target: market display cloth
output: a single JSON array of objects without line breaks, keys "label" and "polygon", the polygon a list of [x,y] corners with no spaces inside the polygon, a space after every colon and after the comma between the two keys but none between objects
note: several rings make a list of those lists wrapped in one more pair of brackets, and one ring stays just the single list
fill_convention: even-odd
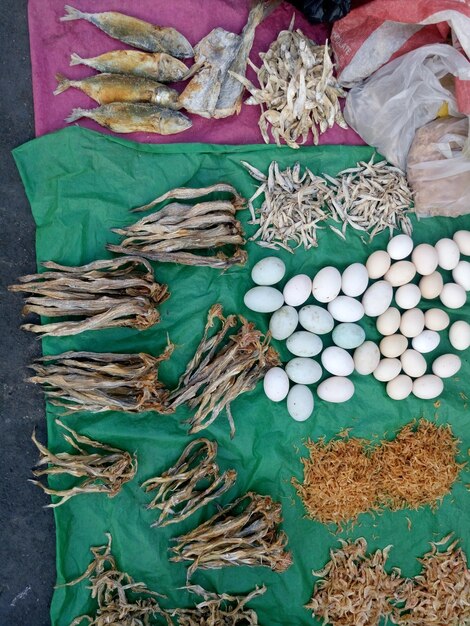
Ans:
[{"label": "market display cloth", "polygon": [[[405,577],[419,573],[418,558],[428,550],[429,544],[453,530],[470,556],[470,536],[468,474],[462,477],[437,510],[386,512],[380,515],[362,514],[353,530],[336,535],[327,526],[307,519],[290,481],[302,475],[301,456],[307,454],[302,442],[307,438],[331,437],[347,427],[352,434],[373,439],[392,436],[399,428],[418,416],[450,424],[461,443],[461,461],[470,444],[468,426],[470,369],[467,352],[460,353],[464,365],[457,376],[446,381],[439,403],[412,398],[399,402],[387,398],[384,384],[369,376],[351,375],[357,391],[351,401],[336,405],[317,400],[312,418],[301,424],[288,417],[285,401],[277,404],[266,399],[261,384],[232,403],[236,431],[233,440],[224,414],[200,435],[219,442],[220,469],[235,468],[239,474],[235,486],[221,498],[224,504],[251,489],[280,501],[294,565],[281,575],[264,568],[232,567],[210,572],[196,572],[192,581],[217,592],[244,593],[264,582],[269,591],[252,602],[263,626],[304,626],[316,623],[302,606],[308,602],[315,582],[310,570],[323,567],[338,538],[366,537],[371,551],[393,543],[387,567],[400,566]],[[275,158],[283,168],[298,161],[318,173],[334,174],[373,154],[369,147],[323,146],[294,150],[267,146],[185,145],[141,145],[75,127],[28,142],[14,152],[37,225],[37,260],[77,265],[109,256],[104,244],[119,240],[109,229],[132,223],[139,215],[128,213],[131,207],[139,206],[174,187],[207,185],[221,181],[232,184],[247,198],[257,185],[239,164],[242,159],[265,171]],[[183,406],[174,415],[105,413],[68,415],[63,418],[67,425],[92,438],[138,454],[138,475],[112,500],[103,495],[79,495],[54,510],[57,530],[57,584],[79,577],[91,560],[90,547],[106,543],[105,532],[111,532],[118,567],[153,589],[169,596],[161,605],[169,607],[194,604],[197,599],[181,589],[186,579],[186,565],[168,562],[172,538],[192,529],[215,512],[214,502],[183,522],[163,528],[150,528],[158,512],[145,510],[152,494],[145,495],[139,484],[169,468],[191,439],[182,421],[190,414]],[[234,267],[224,273],[214,269],[160,264],[155,266],[157,280],[168,284],[171,296],[161,307],[161,323],[142,333],[131,329],[102,330],[71,337],[43,339],[43,350],[48,354],[71,350],[162,353],[168,335],[176,347],[171,359],[160,367],[160,379],[173,388],[199,342],[210,305],[221,302],[226,313],[240,313],[266,331],[270,316],[249,311],[243,304],[244,293],[253,286],[249,272],[256,261],[272,253],[251,242],[246,245],[250,257],[246,267]],[[312,274],[331,263],[342,270],[351,262],[364,262],[372,251],[386,247],[388,232],[377,236],[370,245],[363,242],[359,232],[348,230],[345,243],[327,228],[319,233],[319,247],[310,251],[278,252],[287,265],[286,279],[297,273]],[[75,586],[55,589],[51,610],[53,626],[67,626],[75,616],[96,610],[85,581]],[[470,217],[454,219],[430,218],[414,224],[413,241],[432,243],[470,225]],[[47,405],[49,446],[54,452],[68,449],[53,421],[59,410]],[[369,339],[379,339],[372,318],[360,321]],[[432,357],[451,351],[446,330]],[[449,313],[452,321],[470,318],[468,307]],[[74,479],[52,477],[52,487],[74,485]],[[248,236],[255,232],[246,210],[241,216]],[[285,362],[288,357],[284,344],[274,341]],[[427,309],[437,303],[424,301]]]},{"label": "market display cloth", "polygon": [[[69,3],[76,8],[85,12],[120,11],[162,26],[173,26],[183,34],[193,46],[216,26],[240,34],[247,20],[250,3],[246,0],[205,0],[202,4],[193,0],[143,0],[128,4],[120,0],[102,0],[98,2],[91,0],[29,0],[29,23],[36,135],[39,136],[66,126],[64,120],[74,108],[92,108],[100,105],[77,89],[70,89],[55,97],[53,92],[57,85],[55,75],[59,72],[75,80],[97,73],[92,69],[81,65],[70,67],[70,55],[74,52],[86,59],[106,52],[130,47],[108,36],[93,25],[83,20],[60,22],[60,17],[65,14],[64,4]],[[194,126],[181,134],[167,136],[144,133],[136,133],[126,136],[137,141],[161,143],[200,142],[227,144],[264,143],[258,125],[261,107],[243,105],[240,114],[222,120],[208,119],[189,114]],[[260,67],[259,51],[266,51],[281,29],[288,29],[293,14],[296,13],[295,26],[319,43],[323,43],[327,35],[327,27],[323,25],[312,26],[300,12],[287,2],[284,2],[257,27],[250,59]],[[352,129],[345,130],[336,125],[320,137],[320,143],[339,144],[364,144]],[[90,120],[80,119],[79,125],[111,134],[115,134]],[[253,81],[256,74],[249,68],[248,77]],[[174,86],[181,92],[185,83],[179,83]],[[308,141],[313,142],[310,134]]]}]

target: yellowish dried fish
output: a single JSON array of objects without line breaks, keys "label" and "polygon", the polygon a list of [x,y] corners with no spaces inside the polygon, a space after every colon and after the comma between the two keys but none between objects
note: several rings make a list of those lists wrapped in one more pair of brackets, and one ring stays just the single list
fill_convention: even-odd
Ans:
[{"label": "yellowish dried fish", "polygon": [[178,58],[192,57],[194,53],[192,47],[185,37],[174,28],[157,26],[136,18],[117,12],[85,13],[69,5],[65,5],[66,15],[62,17],[60,21],[85,20],[94,25],[111,37],[139,49],[151,52],[164,52]]}]

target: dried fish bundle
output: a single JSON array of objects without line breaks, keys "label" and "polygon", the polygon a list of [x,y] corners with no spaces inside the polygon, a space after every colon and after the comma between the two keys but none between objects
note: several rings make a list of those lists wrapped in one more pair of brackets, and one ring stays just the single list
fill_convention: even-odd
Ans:
[{"label": "dried fish bundle", "polygon": [[65,452],[55,454],[50,451],[38,441],[33,431],[32,439],[41,454],[37,467],[33,472],[36,477],[67,474],[82,479],[78,485],[69,489],[55,490],[47,487],[39,481],[30,480],[35,484],[43,489],[45,493],[61,498],[58,502],[46,505],[53,508],[61,505],[74,496],[85,493],[103,493],[111,497],[115,497],[125,483],[133,479],[137,470],[137,459],[128,452],[99,442],[79,434],[56,418],[55,422],[70,434],[63,434],[63,439],[77,451],[73,454]]},{"label": "dried fish bundle", "polygon": [[[211,518],[186,535],[176,538],[177,545],[172,549],[176,555],[170,559],[176,562],[193,561],[188,570],[188,580],[197,569],[218,569],[229,566],[262,566],[269,567],[276,572],[282,572],[290,566],[292,561],[291,554],[285,550],[287,538],[284,532],[278,532],[278,525],[282,521],[280,504],[275,502],[268,496],[262,496],[253,492],[248,493],[228,505]],[[245,504],[244,509],[239,505]]]},{"label": "dried fish bundle", "polygon": [[169,392],[158,378],[158,371],[160,363],[168,359],[173,352],[174,346],[170,343],[159,358],[143,353],[131,354],[80,352],[69,352],[40,358],[31,366],[36,374],[28,380],[33,383],[41,384],[48,399],[54,405],[66,408],[67,412],[84,411],[95,413],[106,411],[121,411],[136,413],[153,410],[163,414],[172,412],[167,406]]},{"label": "dried fish bundle", "polygon": [[114,259],[96,261],[82,266],[75,267],[65,266],[52,262],[46,262],[41,265],[48,270],[41,273],[20,277],[20,284],[9,286],[10,291],[28,292],[32,295],[25,298],[26,305],[23,309],[23,316],[32,313],[53,318],[75,316],[78,320],[53,322],[42,325],[30,324],[21,325],[23,329],[49,336],[74,335],[84,331],[116,327],[132,327],[143,330],[152,326],[158,322],[160,317],[156,307],[169,297],[167,285],[156,283],[151,265],[145,259],[134,257],[122,257]]},{"label": "dried fish bundle", "polygon": [[[238,247],[245,243],[242,227],[236,216],[237,211],[244,208],[245,201],[231,185],[220,183],[203,188],[182,188],[171,190],[146,205],[134,210],[139,211],[147,210],[167,200],[183,200],[203,197],[215,192],[231,194],[232,198],[228,200],[205,201],[192,205],[173,202],[143,218],[134,224],[122,229],[112,230],[125,238],[120,245],[108,245],[108,250],[129,255],[139,255],[154,261],[179,263],[187,265],[204,266],[225,269],[235,264],[243,265],[247,258],[246,252]],[[230,245],[233,249],[230,256],[221,251],[211,256],[204,256],[200,251],[206,251]]]},{"label": "dried fish bundle", "polygon": [[159,510],[159,517],[151,526],[164,526],[182,521],[187,518],[200,508],[222,495],[234,484],[237,474],[235,470],[231,469],[220,474],[219,468],[215,460],[217,453],[217,443],[200,437],[191,442],[185,449],[177,462],[160,476],[152,478],[144,482],[142,486],[147,493],[157,490],[156,495],[146,508]]},{"label": "dried fish bundle", "polygon": [[264,141],[270,143],[268,128],[279,146],[283,139],[291,148],[298,148],[300,143],[306,143],[310,130],[313,135],[314,145],[318,144],[319,136],[336,123],[342,127],[347,128],[338,99],[347,95],[333,76],[334,67],[327,41],[324,46],[318,45],[303,34],[300,29],[293,31],[294,17],[288,30],[281,31],[266,53],[260,53],[262,64],[260,68],[248,61],[256,73],[259,84],[258,88],[250,81],[240,74],[230,71],[232,77],[239,80],[251,93],[251,97],[246,100],[246,104],[261,105],[261,113],[259,125]]},{"label": "dried fish bundle", "polygon": [[[270,335],[264,336],[249,322],[241,316],[231,315],[224,317],[221,305],[216,303],[210,309],[203,336],[194,356],[187,366],[186,370],[180,379],[178,388],[170,396],[169,406],[174,409],[185,403],[194,410],[197,406],[197,411],[188,421],[191,427],[190,433],[197,433],[212,424],[221,412],[225,409],[231,428],[231,436],[236,432],[230,406],[232,401],[242,393],[252,390],[270,368],[279,364],[279,355],[270,345]],[[209,337],[209,333],[217,319],[221,322],[221,328]],[[238,332],[229,336],[228,332],[240,323]]]}]

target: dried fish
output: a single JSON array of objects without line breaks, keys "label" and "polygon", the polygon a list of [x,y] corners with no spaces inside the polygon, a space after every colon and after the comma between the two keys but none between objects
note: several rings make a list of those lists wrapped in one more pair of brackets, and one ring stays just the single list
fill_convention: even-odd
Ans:
[{"label": "dried fish", "polygon": [[42,488],[45,493],[59,497],[60,501],[46,505],[53,508],[60,506],[76,495],[87,493],[103,493],[112,498],[117,495],[125,483],[133,479],[137,470],[137,459],[128,452],[99,442],[79,434],[56,418],[55,422],[70,434],[63,434],[64,440],[76,450],[75,454],[64,452],[55,454],[50,451],[38,441],[33,431],[32,439],[41,454],[37,467],[32,473],[37,477],[66,474],[82,479],[80,483],[72,488],[55,490],[47,487],[39,481],[31,479],[32,483]]},{"label": "dried fish", "polygon": [[69,352],[40,358],[31,366],[35,374],[29,381],[43,386],[44,391],[50,403],[65,408],[67,413],[82,411],[97,413],[105,411],[122,411],[130,413],[138,413],[151,410],[164,414],[173,412],[167,406],[169,392],[158,379],[158,369],[161,362],[167,360],[173,352],[174,346],[169,343],[163,354],[158,357],[143,353],[131,354],[80,352]]},{"label": "dried fish", "polygon": [[235,482],[237,474],[235,470],[228,470],[221,474],[215,460],[217,453],[217,443],[201,438],[192,441],[185,449],[177,462],[160,476],[149,479],[142,484],[142,488],[148,493],[157,490],[156,494],[147,509],[159,509],[159,516],[152,526],[164,526],[182,521],[199,509],[228,491]]},{"label": "dried fish", "polygon": [[144,259],[134,256],[93,262],[86,265],[75,267],[65,266],[52,262],[46,262],[41,265],[47,270],[38,274],[20,277],[20,284],[9,286],[10,290],[16,292],[28,292],[32,295],[25,298],[26,305],[23,309],[23,315],[34,313],[52,318],[72,316],[80,319],[72,321],[53,322],[42,325],[24,324],[21,328],[50,336],[74,335],[84,331],[115,327],[132,327],[143,330],[159,322],[160,317],[156,307],[169,297],[167,285],[156,283],[151,265]]},{"label": "dried fish", "polygon": [[[169,405],[173,409],[185,403],[192,409],[197,407],[197,411],[188,421],[191,427],[189,433],[196,433],[208,427],[225,409],[230,424],[232,437],[236,433],[230,406],[232,401],[244,392],[252,390],[270,368],[279,364],[279,355],[270,345],[270,335],[264,336],[249,322],[241,316],[230,315],[224,318],[221,304],[216,304],[211,307],[203,335],[195,354],[180,379],[178,387],[170,396]],[[209,337],[209,332],[214,326],[216,320],[220,320],[221,328]],[[229,336],[229,331],[236,327],[240,322],[241,326],[237,332]]]},{"label": "dried fish", "polygon": [[[276,572],[283,572],[292,564],[291,554],[285,551],[287,538],[284,532],[278,532],[278,525],[282,521],[280,504],[275,502],[268,496],[262,496],[252,491],[243,496],[222,509],[215,515],[192,531],[183,536],[176,538],[177,545],[172,549],[176,555],[170,559],[175,562],[193,561],[188,570],[188,580],[197,569],[218,569],[229,566],[262,566],[269,567]],[[243,509],[240,505],[245,505]]]},{"label": "dried fish", "polygon": [[[204,188],[195,189],[183,188],[170,191],[137,210],[146,210],[168,199],[187,199],[198,198],[216,192],[226,192],[232,195],[232,200],[203,201],[193,205],[182,204],[177,202],[171,203],[131,225],[122,229],[112,230],[125,238],[120,245],[108,245],[108,250],[129,255],[136,254],[155,261],[179,263],[187,265],[204,266],[225,269],[235,264],[243,265],[247,258],[246,252],[239,247],[245,243],[241,224],[235,213],[244,207],[245,202],[231,185],[221,183]],[[205,256],[199,252],[223,247],[230,246],[234,249],[230,256],[221,251],[211,256]]]}]

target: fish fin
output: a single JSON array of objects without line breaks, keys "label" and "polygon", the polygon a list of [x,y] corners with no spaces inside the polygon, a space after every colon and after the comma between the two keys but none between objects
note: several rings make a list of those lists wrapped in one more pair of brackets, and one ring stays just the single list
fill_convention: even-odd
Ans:
[{"label": "fish fin", "polygon": [[61,17],[59,21],[69,21],[81,19],[87,19],[87,14],[69,5],[65,5],[64,8],[66,12],[66,15]]},{"label": "fish fin", "polygon": [[81,58],[78,54],[74,53],[72,53],[70,59],[70,66],[78,65],[83,63],[84,59]]},{"label": "fish fin", "polygon": [[71,86],[70,81],[70,80],[60,73],[57,73],[55,77],[58,82],[58,84],[56,88],[52,94],[57,95],[65,91]]},{"label": "fish fin", "polygon": [[64,121],[68,123],[71,123],[83,117],[88,117],[88,111],[84,109],[80,108],[76,108],[71,111],[73,112],[64,120]]}]

